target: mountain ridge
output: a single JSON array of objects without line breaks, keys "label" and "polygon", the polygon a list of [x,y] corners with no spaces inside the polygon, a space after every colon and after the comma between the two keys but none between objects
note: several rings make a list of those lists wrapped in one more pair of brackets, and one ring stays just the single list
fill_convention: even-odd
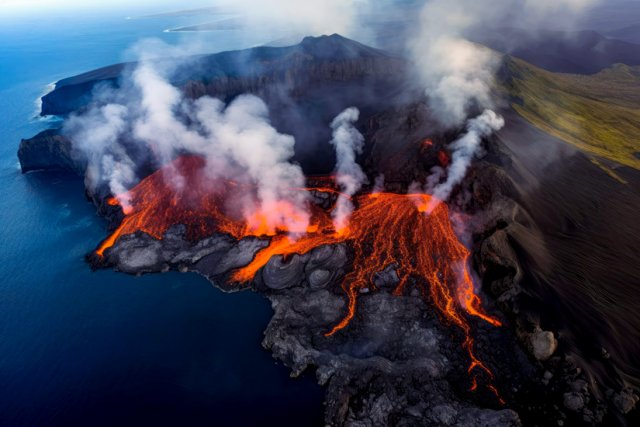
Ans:
[{"label": "mountain ridge", "polygon": [[[180,86],[190,81],[210,81],[216,78],[239,77],[251,78],[270,72],[284,72],[298,65],[300,61],[314,61],[338,63],[360,60],[399,61],[399,57],[378,49],[370,47],[336,34],[327,36],[305,37],[299,44],[283,47],[260,46],[246,49],[208,54],[195,55],[179,59],[188,63],[189,67],[178,67],[170,80],[172,84]],[[100,68],[66,78],[56,82],[54,90],[42,97],[41,115],[65,115],[82,108],[91,102],[92,93],[98,86],[118,87],[120,79],[136,66],[137,62],[127,62]],[[176,63],[177,57],[153,61],[161,68]]]}]

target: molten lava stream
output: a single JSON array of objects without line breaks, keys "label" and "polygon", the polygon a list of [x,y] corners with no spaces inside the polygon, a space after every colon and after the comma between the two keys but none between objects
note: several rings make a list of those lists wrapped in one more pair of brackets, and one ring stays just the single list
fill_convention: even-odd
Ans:
[{"label": "molten lava stream", "polygon": [[[330,336],[345,328],[354,317],[357,307],[357,299],[363,289],[373,287],[372,276],[392,265],[396,266],[399,282],[393,294],[400,295],[410,282],[419,287],[424,295],[429,295],[442,320],[456,326],[465,334],[463,345],[471,361],[468,369],[472,382],[471,390],[477,388],[476,373],[483,370],[491,380],[493,374],[475,355],[471,326],[463,312],[481,319],[495,326],[501,326],[500,321],[486,314],[476,293],[468,268],[469,252],[456,236],[450,222],[448,207],[445,203],[437,203],[430,214],[425,213],[427,206],[434,206],[431,196],[424,194],[405,195],[389,193],[366,194],[354,198],[355,208],[347,228],[337,233],[333,226],[330,213],[314,205],[307,233],[293,240],[285,234],[286,230],[268,230],[260,220],[260,212],[256,213],[256,220],[236,220],[222,211],[231,183],[212,182],[205,173],[204,160],[195,156],[182,156],[172,163],[171,170],[182,175],[183,185],[178,189],[166,184],[162,169],[144,179],[126,195],[130,208],[119,228],[102,243],[96,252],[100,256],[121,236],[141,230],[160,240],[168,228],[175,224],[184,224],[187,228],[187,237],[193,239],[203,238],[216,232],[225,232],[239,239],[248,236],[272,235],[269,245],[258,252],[252,262],[232,272],[231,281],[243,283],[250,282],[271,257],[278,255],[304,254],[321,245],[348,242],[354,249],[353,269],[343,278],[342,287],[347,297],[347,313],[326,335]],[[300,190],[336,193],[336,190],[327,186]],[[489,384],[488,388],[502,401],[494,387]]]},{"label": "molten lava stream", "polygon": [[[162,168],[144,179],[126,194],[120,195],[115,199],[109,199],[107,203],[111,205],[118,204],[117,200],[127,200],[124,219],[118,228],[96,249],[96,254],[101,257],[107,249],[114,245],[120,236],[142,231],[160,240],[170,227],[177,224],[185,224],[187,238],[194,240],[211,235],[221,229],[238,238],[245,233],[246,224],[232,219],[222,211],[228,193],[235,190],[238,184],[228,181],[222,182],[211,179],[207,173],[205,159],[192,155],[186,155],[178,158],[169,165]],[[178,181],[172,178],[179,175]]]},{"label": "molten lava stream", "polygon": [[348,298],[347,312],[344,318],[325,335],[330,336],[347,326],[354,317],[357,305],[357,297],[364,288],[373,287],[372,280],[373,275],[391,265],[396,265],[400,281],[393,293],[400,295],[406,285],[411,279],[431,296],[433,303],[445,321],[454,324],[464,332],[465,338],[463,345],[471,360],[469,372],[472,376],[472,389],[476,388],[475,371],[482,370],[492,379],[492,373],[474,354],[470,325],[460,310],[460,305],[469,314],[480,318],[495,326],[501,326],[500,321],[486,314],[481,307],[481,300],[475,292],[468,268],[469,251],[458,240],[451,226],[447,204],[439,203],[429,215],[420,207],[429,205],[431,197],[425,194],[405,195],[386,193],[360,195],[356,200],[357,207],[350,220],[349,227],[338,235],[334,230],[328,213],[321,211],[313,213],[312,224],[317,225],[317,230],[294,241],[283,235],[276,236],[269,246],[260,251],[250,264],[235,271],[231,277],[233,281],[250,282],[257,272],[275,255],[303,254],[318,246],[348,241],[353,246],[355,254],[352,271],[345,276],[342,286]]}]

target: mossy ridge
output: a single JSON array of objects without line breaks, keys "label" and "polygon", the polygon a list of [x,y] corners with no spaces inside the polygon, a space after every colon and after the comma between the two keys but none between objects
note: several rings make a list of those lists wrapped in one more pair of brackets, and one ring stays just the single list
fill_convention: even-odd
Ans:
[{"label": "mossy ridge", "polygon": [[593,75],[583,75],[552,73],[515,58],[507,57],[504,62],[508,68],[508,77],[502,83],[509,96],[511,105],[517,113],[542,130],[578,147],[586,152],[640,170],[640,158],[637,157],[640,152],[640,67],[630,67],[620,63]]}]

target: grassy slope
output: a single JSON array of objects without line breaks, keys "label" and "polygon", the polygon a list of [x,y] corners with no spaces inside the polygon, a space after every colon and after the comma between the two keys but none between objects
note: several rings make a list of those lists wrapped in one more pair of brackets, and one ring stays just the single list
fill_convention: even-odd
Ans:
[{"label": "grassy slope", "polygon": [[512,107],[523,117],[539,128],[589,153],[640,170],[640,143],[640,67],[631,67],[624,65],[617,65],[593,75],[579,75],[552,73],[515,58],[508,58],[506,62],[509,78],[503,82],[510,96]]}]

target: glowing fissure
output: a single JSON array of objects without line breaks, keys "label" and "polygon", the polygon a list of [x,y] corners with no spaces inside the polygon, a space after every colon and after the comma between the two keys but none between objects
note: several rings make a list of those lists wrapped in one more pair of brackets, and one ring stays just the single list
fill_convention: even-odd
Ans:
[{"label": "glowing fissure", "polygon": [[[268,228],[264,219],[269,213],[255,212],[249,219],[229,212],[227,197],[230,193],[239,191],[238,184],[231,182],[213,182],[207,178],[205,160],[196,156],[183,156],[172,162],[171,169],[182,177],[182,184],[178,190],[166,182],[162,169],[144,179],[125,196],[131,206],[119,227],[100,246],[96,252],[100,257],[120,236],[142,231],[159,240],[172,225],[185,224],[187,238],[195,240],[220,232],[227,233],[238,239],[250,236],[271,236],[270,244],[258,252],[252,262],[232,273],[231,281],[242,283],[250,282],[271,257],[279,255],[304,254],[319,246],[347,242],[354,250],[353,267],[343,280],[342,287],[347,297],[346,315],[324,335],[330,336],[345,328],[356,315],[358,295],[369,290],[375,290],[373,275],[391,266],[395,268],[399,281],[394,290],[394,295],[402,295],[408,285],[417,286],[424,295],[429,297],[443,321],[457,326],[465,335],[463,346],[470,359],[469,371],[472,391],[477,388],[476,375],[482,371],[491,379],[494,375],[475,355],[470,323],[464,313],[477,317],[495,326],[501,326],[501,322],[483,311],[480,297],[476,294],[469,269],[470,252],[457,238],[451,225],[447,203],[436,203],[428,194],[403,194],[385,193],[365,194],[352,198],[355,207],[347,227],[336,233],[330,210],[325,210],[315,205],[310,206],[311,218],[306,231],[293,239],[286,233],[291,230]],[[338,193],[328,185],[300,190]],[[287,213],[288,206],[282,201],[275,207]],[[490,390],[502,401],[494,386],[489,386]],[[429,215],[424,211],[434,206]]]}]

